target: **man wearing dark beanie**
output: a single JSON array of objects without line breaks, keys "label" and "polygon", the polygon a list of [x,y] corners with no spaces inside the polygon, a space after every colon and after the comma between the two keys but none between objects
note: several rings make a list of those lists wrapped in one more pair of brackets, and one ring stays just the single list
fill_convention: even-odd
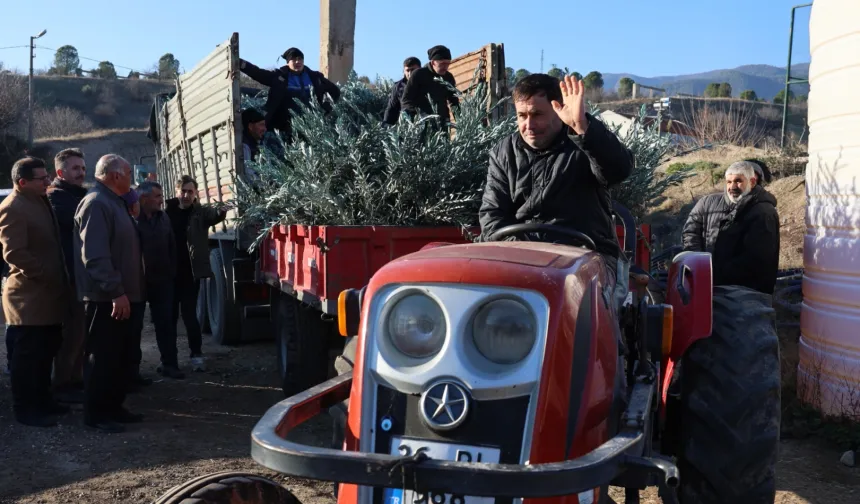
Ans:
[{"label": "man wearing dark beanie", "polygon": [[450,50],[441,44],[428,49],[429,64],[411,73],[401,100],[402,109],[414,117],[415,113],[428,114],[434,114],[434,106],[443,126],[450,122],[450,107],[459,107],[459,101],[454,91],[448,87],[456,88],[455,78],[448,70],[452,58]]},{"label": "man wearing dark beanie", "polygon": [[312,95],[327,113],[331,111],[331,105],[324,100],[324,96],[328,93],[335,102],[340,96],[339,88],[319,72],[312,70],[304,65],[304,54],[298,48],[292,47],[284,52],[282,56],[288,64],[276,70],[262,69],[240,58],[240,68],[242,72],[261,84],[269,87],[268,97],[264,107],[266,124],[269,129],[280,130],[283,139],[288,143],[292,141],[291,112],[299,115],[303,110],[296,101],[308,105]]}]

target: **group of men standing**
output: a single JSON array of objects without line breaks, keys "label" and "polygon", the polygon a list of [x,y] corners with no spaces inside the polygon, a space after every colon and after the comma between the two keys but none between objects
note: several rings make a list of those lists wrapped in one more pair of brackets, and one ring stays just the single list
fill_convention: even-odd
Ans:
[{"label": "group of men standing", "polygon": [[13,191],[0,205],[0,242],[9,273],[2,296],[15,419],[22,424],[43,427],[56,425],[57,416],[71,411],[67,403],[83,402],[85,425],[107,432],[123,432],[123,424],[142,421],[142,415],[131,413],[124,407],[125,395],[153,382],[140,374],[141,353],[140,342],[145,306],[148,301],[162,360],[157,372],[168,378],[183,379],[178,365],[175,330],[180,312],[184,319],[190,348],[192,369],[203,369],[202,336],[195,312],[200,279],[210,276],[207,228],[226,218],[226,209],[202,208],[197,202],[197,183],[187,175],[177,182],[177,198],[168,201],[164,211],[162,186],[151,180],[132,190],[132,168],[126,160],[115,154],[104,155],[95,166],[95,181],[90,190],[84,187],[86,169],[84,155],[79,149],[66,149],[54,156],[56,179],[52,182],[45,161],[31,156],[18,160],[12,168]]}]

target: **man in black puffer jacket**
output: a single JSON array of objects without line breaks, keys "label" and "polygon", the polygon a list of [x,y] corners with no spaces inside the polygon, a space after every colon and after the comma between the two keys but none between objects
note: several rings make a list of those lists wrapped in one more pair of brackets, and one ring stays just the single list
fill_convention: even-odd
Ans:
[{"label": "man in black puffer jacket", "polygon": [[[488,175],[480,211],[481,236],[486,240],[503,227],[519,223],[548,223],[570,228],[586,234],[595,242],[597,249],[606,259],[607,266],[614,274],[622,256],[616,235],[608,187],[621,182],[629,176],[634,166],[633,155],[603,123],[585,112],[583,83],[569,76],[561,83],[556,78],[543,74],[533,74],[518,82],[513,92],[519,131],[504,139],[491,151]],[[543,236],[532,235],[528,237],[539,241],[565,241],[561,235]]]},{"label": "man in black puffer jacket", "polygon": [[712,254],[713,276],[714,285],[735,285],[747,287],[768,294],[773,294],[779,263],[779,221],[776,198],[757,183],[758,175],[755,163],[746,160],[732,164],[726,171],[726,192],[705,196],[694,206],[683,229],[683,245],[685,251],[707,252]]},{"label": "man in black puffer jacket", "polygon": [[75,228],[74,218],[78,205],[88,191],[83,186],[86,171],[84,155],[80,149],[68,148],[57,153],[54,159],[54,165],[57,176],[48,189],[47,196],[56,216],[65,265],[71,281],[70,290],[70,305],[63,325],[61,346],[54,360],[53,384],[57,398],[63,402],[82,402],[83,370],[84,363],[86,326],[83,302],[77,300],[74,282],[75,274],[73,243]]},{"label": "man in black puffer jacket", "polygon": [[402,109],[414,117],[419,113],[425,115],[438,114],[441,125],[447,126],[450,121],[450,109],[459,107],[459,99],[455,93],[456,83],[454,76],[448,71],[452,58],[450,50],[442,45],[437,45],[428,50],[429,63],[418,69],[411,74],[404,89],[401,100]]},{"label": "man in black puffer jacket", "polygon": [[297,48],[290,48],[281,56],[287,61],[287,65],[275,70],[262,69],[240,58],[240,70],[254,80],[270,88],[265,106],[267,128],[280,130],[286,142],[291,142],[292,136],[290,111],[301,114],[301,108],[294,99],[306,105],[310,104],[311,94],[327,113],[332,111],[331,105],[323,100],[326,93],[335,101],[339,100],[340,92],[338,87],[319,72],[304,66],[304,54]]}]

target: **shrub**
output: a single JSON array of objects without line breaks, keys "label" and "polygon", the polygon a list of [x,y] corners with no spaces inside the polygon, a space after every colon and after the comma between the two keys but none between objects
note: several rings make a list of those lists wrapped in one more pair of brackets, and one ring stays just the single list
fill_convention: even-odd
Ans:
[{"label": "shrub", "polygon": [[691,168],[696,171],[713,171],[721,166],[718,163],[710,161],[701,160],[695,162],[691,164]]},{"label": "shrub", "polygon": [[36,108],[34,111],[34,137],[39,138],[47,138],[67,136],[94,130],[94,124],[90,119],[77,110],[67,107],[61,106],[50,108]]},{"label": "shrub", "polygon": [[97,92],[97,88],[90,84],[85,84],[81,89],[82,94],[85,96],[89,97],[94,96]]},{"label": "shrub", "polygon": [[692,165],[682,162],[676,162],[668,166],[665,171],[666,174],[671,174],[690,171],[694,169]]},{"label": "shrub", "polygon": [[0,72],[0,134],[16,125],[24,118],[27,108],[27,99],[28,95],[27,86],[27,82],[25,78],[10,72]]}]

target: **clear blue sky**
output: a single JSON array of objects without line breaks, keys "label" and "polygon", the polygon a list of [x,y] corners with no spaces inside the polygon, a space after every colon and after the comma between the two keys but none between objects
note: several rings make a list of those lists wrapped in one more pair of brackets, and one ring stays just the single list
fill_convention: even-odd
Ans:
[{"label": "clear blue sky", "polygon": [[[723,0],[715,3],[698,0],[495,0],[357,0],[355,70],[362,75],[398,76],[402,59],[413,54],[425,62],[427,48],[439,43],[449,46],[456,57],[491,42],[504,43],[507,66],[538,71],[543,50],[546,71],[552,63],[578,71],[625,72],[648,77],[689,73],[754,64],[786,65],[790,7],[799,0]],[[187,71],[235,30],[240,33],[240,55],[262,67],[278,65],[276,58],[290,45],[303,49],[309,67],[319,67],[319,0],[246,1],[214,0],[79,1],[5,0],[0,25],[0,47],[24,45],[43,28],[49,32],[36,44],[54,49],[68,43],[76,47],[82,57],[112,61],[115,65],[147,71],[165,52],[172,52]],[[808,8],[798,14],[795,41],[795,62],[808,62]],[[8,68],[28,69],[27,48],[0,49],[0,59]],[[47,68],[53,59],[53,51],[37,50],[36,68]],[[97,62],[81,59],[84,69],[94,68]],[[121,76],[129,71],[117,68]]]}]

